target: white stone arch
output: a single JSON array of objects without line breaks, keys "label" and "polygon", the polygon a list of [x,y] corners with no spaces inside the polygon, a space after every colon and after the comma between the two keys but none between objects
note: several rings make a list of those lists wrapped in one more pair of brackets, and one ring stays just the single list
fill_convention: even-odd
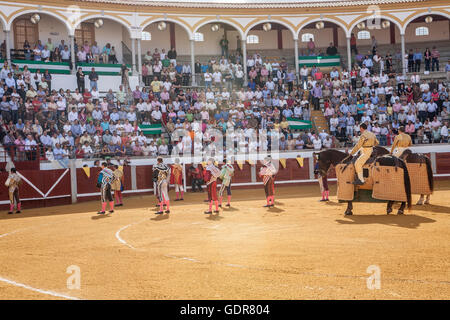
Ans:
[{"label": "white stone arch", "polygon": [[244,35],[244,39],[246,39],[249,33],[255,26],[266,23],[274,23],[282,25],[292,32],[293,40],[299,39],[298,38],[298,33],[295,32],[294,28],[287,23],[283,21],[274,19],[265,19],[267,20],[262,20],[252,23],[247,29],[247,30]]},{"label": "white stone arch", "polygon": [[437,15],[445,17],[450,20],[450,14],[444,12],[436,11],[425,11],[427,12],[422,12],[414,15],[410,18],[404,22],[403,31],[401,32],[405,33],[407,28],[410,24],[413,21],[417,18],[422,17],[420,16]]},{"label": "white stone arch", "polygon": [[71,31],[70,35],[74,35],[75,33],[75,29],[78,28],[81,23],[92,19],[96,19],[98,18],[106,20],[111,20],[117,22],[127,29],[131,38],[132,34],[132,31],[129,25],[124,21],[114,16],[106,15],[108,14],[103,15],[99,14],[95,14],[93,15],[85,16],[85,17],[78,19],[76,23]]},{"label": "white stone arch", "polygon": [[[404,31],[400,23],[396,20],[389,16],[387,16],[380,14],[379,18],[382,19],[383,19],[395,24],[398,28],[400,32],[400,34],[404,34]],[[348,29],[347,37],[350,37],[351,35],[352,30],[356,27],[358,23],[365,21],[371,18],[373,16],[366,16],[361,18],[360,18],[357,20],[351,25],[349,31]]]},{"label": "white stone arch", "polygon": [[70,36],[71,28],[71,26],[69,21],[61,16],[51,11],[40,11],[36,9],[37,10],[27,10],[18,12],[12,16],[8,23],[6,25],[6,30],[11,30],[12,25],[17,18],[24,15],[36,13],[40,15],[42,14],[45,15],[51,16],[55,18],[61,22],[65,25]]},{"label": "white stone arch", "polygon": [[342,29],[346,35],[349,33],[349,32],[346,26],[341,22],[340,21],[328,18],[317,18],[305,22],[305,23],[301,25],[297,32],[297,38],[300,33],[306,26],[316,22],[324,21],[325,22],[330,22],[335,24],[342,28]]},{"label": "white stone arch", "polygon": [[194,33],[192,33],[189,27],[178,20],[169,18],[170,17],[164,18],[159,17],[146,22],[143,26],[141,26],[142,31],[144,31],[146,27],[147,27],[152,24],[158,22],[171,22],[181,27],[187,32],[189,40],[193,40],[194,38]]},{"label": "white stone arch", "polygon": [[1,14],[0,17],[0,22],[3,30],[7,31],[11,29],[7,29],[8,24],[7,23],[3,16]]},{"label": "white stone arch", "polygon": [[203,22],[196,27],[194,31],[194,34],[199,31],[200,28],[208,24],[215,23],[221,23],[229,25],[235,28],[238,32],[241,39],[245,39],[245,37],[244,33],[241,28],[241,26],[234,23],[228,20],[221,20],[213,19],[215,20],[210,20]]}]

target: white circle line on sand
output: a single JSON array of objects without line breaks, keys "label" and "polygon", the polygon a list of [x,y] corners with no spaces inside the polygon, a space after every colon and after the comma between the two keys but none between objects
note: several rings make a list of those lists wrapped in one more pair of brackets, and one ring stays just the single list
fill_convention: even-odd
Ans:
[{"label": "white circle line on sand", "polygon": [[52,291],[35,288],[25,284],[19,283],[15,281],[0,277],[0,281],[14,286],[37,292],[42,294],[49,295],[53,296],[70,300],[80,300],[79,298],[62,294]]},{"label": "white circle line on sand", "polygon": [[132,223],[122,227],[116,232],[115,236],[117,240],[128,247],[133,250],[140,251],[144,251],[146,250],[136,248],[124,240],[120,235],[121,232],[134,225],[136,225],[148,220],[148,217],[137,222]]},{"label": "white circle line on sand", "polygon": [[17,229],[19,230],[12,231],[8,233],[2,234],[0,234],[0,238],[8,236],[19,232],[25,229]]}]

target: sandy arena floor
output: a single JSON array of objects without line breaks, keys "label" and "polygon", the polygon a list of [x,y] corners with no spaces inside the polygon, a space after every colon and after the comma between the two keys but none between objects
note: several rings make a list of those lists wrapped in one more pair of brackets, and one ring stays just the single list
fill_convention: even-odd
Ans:
[{"label": "sandy arena floor", "polygon": [[[265,203],[264,192],[261,188],[252,190],[234,190],[232,208],[222,210],[219,216],[207,216],[202,213],[208,206],[203,201],[205,194],[186,194],[184,202],[172,202],[170,217],[154,215],[154,196],[126,198],[124,207],[118,208],[113,215],[101,217],[95,215],[99,205],[98,201],[66,206],[26,210],[20,215],[9,216],[4,212],[0,213],[0,299],[62,299],[69,298],[92,299],[450,299],[450,181],[439,181],[431,205],[414,206],[412,212],[403,216],[385,215],[385,203],[355,203],[354,216],[344,217],[345,205],[337,203],[333,186],[330,203],[318,202],[318,186],[277,187],[276,209],[261,208]],[[378,266],[381,273],[380,289],[369,290],[365,280],[371,275],[365,271],[372,265]],[[81,289],[67,289],[68,270],[71,265],[79,266],[81,274]]]}]

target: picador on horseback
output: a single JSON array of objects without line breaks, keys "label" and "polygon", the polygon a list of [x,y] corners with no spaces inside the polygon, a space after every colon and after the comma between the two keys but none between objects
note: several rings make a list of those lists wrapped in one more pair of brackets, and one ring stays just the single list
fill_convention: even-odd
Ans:
[{"label": "picador on horseback", "polygon": [[[431,161],[426,155],[419,153],[413,153],[409,147],[413,145],[411,139],[403,127],[399,127],[399,133],[394,142],[390,151],[383,147],[377,146],[378,141],[374,135],[367,131],[366,125],[362,123],[361,128],[362,135],[360,139],[349,155],[339,150],[330,149],[313,154],[317,160],[317,173],[322,176],[326,176],[330,167],[335,167],[338,184],[337,197],[339,201],[344,201],[348,203],[345,215],[352,215],[353,201],[360,202],[379,200],[388,200],[386,212],[391,213],[394,202],[402,202],[397,214],[403,214],[405,207],[411,208],[411,194],[421,195],[417,205],[429,204],[430,196],[433,192],[433,175]],[[356,154],[357,158],[352,156]]]},{"label": "picador on horseback", "polygon": [[373,152],[373,147],[378,145],[379,143],[374,133],[367,130],[367,126],[364,122],[360,126],[361,135],[358,142],[351,151],[350,154],[351,156],[355,155],[360,150],[360,155],[354,164],[356,173],[356,177],[354,183],[356,185],[364,185],[363,167],[367,160],[369,159]]},{"label": "picador on horseback", "polygon": [[412,141],[411,137],[407,134],[405,132],[405,128],[406,127],[402,126],[398,129],[399,133],[395,138],[391,148],[390,154],[392,154],[395,156],[400,158],[400,157],[405,150],[407,148],[411,146],[412,146]]}]

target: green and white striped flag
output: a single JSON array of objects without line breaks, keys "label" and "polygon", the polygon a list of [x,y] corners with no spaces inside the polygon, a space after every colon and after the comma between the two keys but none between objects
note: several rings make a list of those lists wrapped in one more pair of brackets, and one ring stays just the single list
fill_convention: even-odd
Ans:
[{"label": "green and white striped flag", "polygon": [[341,56],[338,55],[334,56],[299,56],[299,64],[300,68],[304,65],[306,65],[306,67],[311,67],[315,65],[318,67],[329,67],[336,66],[336,67],[340,66],[340,57]]},{"label": "green and white striped flag", "polygon": [[161,134],[162,130],[162,125],[160,124],[151,124],[149,125],[139,125],[140,132],[141,131],[143,131],[145,135],[148,135]]},{"label": "green and white striped flag", "polygon": [[[70,74],[70,70],[69,63],[63,62],[49,62],[41,61],[19,60],[12,60],[12,64],[19,65],[19,70],[23,70],[24,66],[27,65],[30,72],[35,73],[39,69],[43,74],[45,70],[49,70],[49,73],[54,74]],[[0,60],[0,67],[3,67],[4,63],[4,60]]]},{"label": "green and white striped flag", "polygon": [[294,118],[287,118],[287,120],[289,124],[289,128],[292,130],[303,130],[312,128],[312,122],[310,121],[302,120]]},{"label": "green and white striped flag", "polygon": [[[77,68],[81,67],[84,74],[89,75],[91,72],[92,68],[94,68],[98,75],[120,75],[121,71],[121,64],[99,64],[81,63],[77,63]],[[128,69],[131,70],[131,66],[127,65]],[[131,71],[129,73],[131,76]]]}]

